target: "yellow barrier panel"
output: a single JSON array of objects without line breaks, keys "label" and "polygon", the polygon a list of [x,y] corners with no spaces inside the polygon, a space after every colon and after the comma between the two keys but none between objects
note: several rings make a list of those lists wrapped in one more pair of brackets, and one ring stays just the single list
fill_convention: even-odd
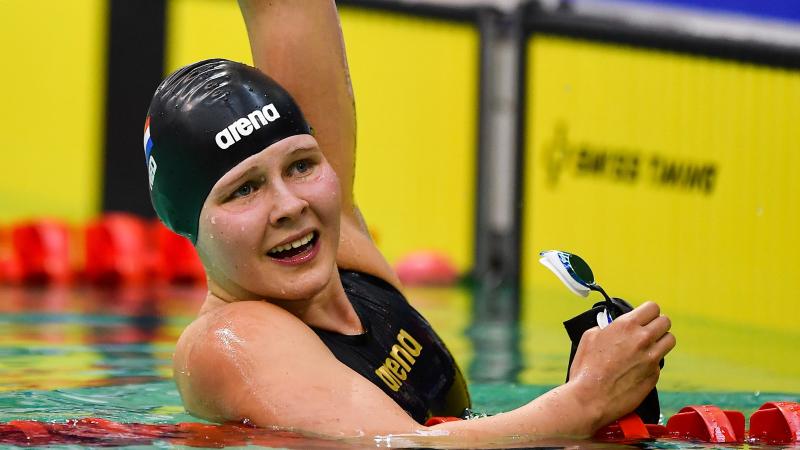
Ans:
[{"label": "yellow barrier panel", "polygon": [[166,16],[166,41],[165,46],[166,72],[170,73],[185,65],[208,58],[224,58],[253,65],[245,24],[235,1],[203,0],[168,0]]},{"label": "yellow barrier panel", "polygon": [[408,252],[419,249],[435,249],[449,256],[461,271],[469,270],[473,264],[478,107],[479,33],[473,25],[415,18],[346,8],[341,12],[356,100],[358,119],[358,142],[355,197],[371,228],[376,231],[379,247],[391,263]]},{"label": "yellow barrier panel", "polygon": [[45,5],[25,0],[3,1],[0,17],[0,39],[3,43],[3,69],[0,73],[0,84],[4,86],[3,110],[0,114],[3,132],[3,175],[0,179],[0,221],[15,221],[38,216],[56,217],[74,221],[85,220],[98,212],[101,192],[100,178],[102,126],[106,66],[105,61],[107,4],[100,0],[83,0],[71,2],[49,2]]},{"label": "yellow barrier panel", "polygon": [[[356,99],[358,119],[358,143],[355,197],[384,255],[391,263],[413,250],[434,249],[448,255],[462,272],[470,269],[473,263],[474,209],[476,184],[479,36],[476,26],[343,6],[340,11]],[[205,58],[220,57],[252,63],[244,24],[235,2],[222,2],[214,0],[170,0],[168,10],[167,67],[171,72],[183,65]]]},{"label": "yellow barrier panel", "polygon": [[647,299],[657,300],[673,319],[680,353],[667,373],[674,388],[739,389],[800,391],[800,373],[795,346],[800,340],[800,305],[795,298],[800,219],[800,180],[794,173],[800,161],[797,150],[800,139],[800,72],[685,55],[535,34],[528,44],[527,104],[525,150],[523,284],[530,297],[526,307],[528,321],[557,303],[573,302],[572,315],[591,305],[573,296],[537,261],[540,249],[562,249],[580,254],[591,264],[600,283],[612,294],[639,303]]}]

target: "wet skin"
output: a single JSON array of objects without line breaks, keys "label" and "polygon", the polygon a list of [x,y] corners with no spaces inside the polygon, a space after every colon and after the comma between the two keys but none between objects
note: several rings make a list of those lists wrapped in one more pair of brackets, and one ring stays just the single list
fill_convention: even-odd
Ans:
[{"label": "wet skin", "polygon": [[[210,294],[205,310],[219,304],[245,300],[265,300],[287,310],[308,324],[351,333],[359,331],[360,326],[345,295],[338,277],[336,258],[340,234],[341,198],[339,181],[313,136],[299,135],[284,139],[240,163],[223,176],[213,187],[201,211],[197,250],[206,268]],[[313,233],[314,239],[305,246],[309,249],[292,258],[280,258],[269,251]],[[346,319],[343,327],[338,319]]]}]

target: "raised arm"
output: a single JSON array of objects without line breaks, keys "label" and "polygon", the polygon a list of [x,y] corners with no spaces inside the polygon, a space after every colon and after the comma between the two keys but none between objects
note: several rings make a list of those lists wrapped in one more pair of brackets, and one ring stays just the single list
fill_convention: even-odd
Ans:
[{"label": "raised arm", "polygon": [[342,213],[340,240],[337,261],[340,268],[362,271],[380,277],[400,289],[398,277],[372,241],[364,221],[355,204],[353,193],[355,164],[356,126],[354,99],[341,29],[334,0],[239,0],[247,29],[255,65],[287,89],[298,103],[315,131],[315,136],[325,156],[339,177],[342,195]]},{"label": "raised arm", "polygon": [[355,107],[341,30],[334,0],[238,0],[245,20],[255,66],[286,88],[299,104],[314,131],[321,148],[339,177],[342,188],[342,206],[345,213],[353,213],[353,187],[356,135]]}]

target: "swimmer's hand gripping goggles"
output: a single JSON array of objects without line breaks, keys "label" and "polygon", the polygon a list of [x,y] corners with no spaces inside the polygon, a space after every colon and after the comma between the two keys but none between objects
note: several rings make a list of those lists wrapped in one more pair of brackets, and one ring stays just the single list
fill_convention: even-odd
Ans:
[{"label": "swimmer's hand gripping goggles", "polygon": [[[581,338],[585,331],[596,326],[603,328],[607,327],[613,320],[634,309],[631,305],[623,299],[609,297],[599,284],[595,282],[594,275],[591,269],[585,261],[577,255],[557,250],[541,251],[539,261],[556,275],[571,291],[580,296],[587,297],[591,291],[601,292],[605,301],[595,303],[591,309],[565,322],[564,325],[572,342],[570,357],[567,372],[567,382],[569,379],[569,372]],[[657,391],[655,387],[635,410],[645,423],[658,423],[660,416],[660,406]],[[663,367],[663,358],[659,364]]]}]

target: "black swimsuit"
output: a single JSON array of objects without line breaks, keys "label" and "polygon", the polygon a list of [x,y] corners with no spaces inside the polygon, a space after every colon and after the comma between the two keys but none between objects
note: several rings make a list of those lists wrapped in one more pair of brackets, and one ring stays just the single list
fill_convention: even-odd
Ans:
[{"label": "black swimsuit", "polygon": [[379,387],[418,422],[423,424],[430,416],[463,416],[470,405],[469,395],[462,375],[452,356],[427,321],[409,304],[401,293],[388,283],[376,277],[362,273],[342,270],[340,276],[347,296],[354,308],[365,330],[364,334],[351,336],[319,329],[313,329],[337,359]]}]

